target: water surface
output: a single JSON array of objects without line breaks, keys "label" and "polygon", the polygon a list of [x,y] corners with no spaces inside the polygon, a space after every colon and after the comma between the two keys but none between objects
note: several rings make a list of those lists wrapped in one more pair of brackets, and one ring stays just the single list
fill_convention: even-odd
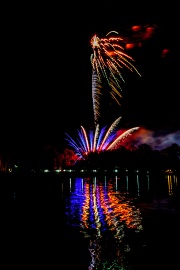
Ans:
[{"label": "water surface", "polygon": [[34,267],[41,267],[48,266],[52,269],[72,269],[72,264],[75,269],[87,270],[96,269],[160,269],[167,266],[174,270],[178,260],[178,253],[176,248],[179,244],[180,236],[179,228],[180,223],[179,218],[180,214],[179,203],[179,177],[175,174],[152,174],[148,172],[134,171],[136,172],[122,174],[81,176],[52,174],[42,175],[22,175],[1,180],[1,236],[2,257],[6,262],[7,266],[12,265],[22,268],[29,266]]}]

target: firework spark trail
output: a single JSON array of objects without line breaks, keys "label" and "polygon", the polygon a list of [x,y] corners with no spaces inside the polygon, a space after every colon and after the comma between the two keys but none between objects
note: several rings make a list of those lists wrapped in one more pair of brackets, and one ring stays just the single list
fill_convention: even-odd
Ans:
[{"label": "firework spark trail", "polygon": [[[121,82],[125,82],[120,70],[124,67],[131,71],[135,71],[137,74],[141,76],[137,69],[132,63],[134,60],[133,58],[124,52],[124,48],[120,44],[123,40],[116,31],[110,31],[106,36],[106,38],[100,38],[95,34],[91,39],[91,44],[93,51],[91,55],[91,63],[93,71],[92,72],[92,93],[94,116],[94,121],[96,125],[100,116],[99,107],[100,109],[100,103],[99,101],[102,87],[102,83],[101,78],[105,78],[110,88],[110,94],[113,99],[120,105],[119,98],[122,98],[121,92]],[[113,34],[117,36],[109,36]]]},{"label": "firework spark trail", "polygon": [[92,94],[93,106],[94,118],[94,122],[97,123],[100,116],[100,110],[99,112],[100,105],[100,101],[101,89],[102,87],[100,79],[97,75],[95,71],[93,69],[92,82]]},{"label": "firework spark trail", "polygon": [[118,136],[115,140],[111,142],[107,148],[107,150],[109,150],[113,149],[118,146],[121,141],[125,139],[133,133],[131,132],[135,132],[134,131],[139,129],[139,127],[136,127],[132,128],[126,131],[122,134]]},{"label": "firework spark trail", "polygon": [[111,132],[112,133],[119,123],[122,117],[120,117],[116,119],[111,125],[106,133],[102,142],[101,141],[101,145],[99,149],[101,149],[99,150],[103,149],[104,144],[107,140],[108,136],[110,136]]},{"label": "firework spark trail", "polygon": [[96,151],[96,146],[98,141],[99,131],[99,124],[97,124],[94,137],[93,151],[93,152]]}]

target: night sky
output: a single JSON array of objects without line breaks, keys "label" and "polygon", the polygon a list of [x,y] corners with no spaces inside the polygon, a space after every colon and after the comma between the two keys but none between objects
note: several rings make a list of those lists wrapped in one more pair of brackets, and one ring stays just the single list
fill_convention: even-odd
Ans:
[{"label": "night sky", "polygon": [[[124,37],[136,44],[135,48],[127,50],[128,54],[132,55],[135,60],[135,65],[141,74],[141,78],[134,74],[125,72],[126,82],[123,86],[123,93],[122,106],[117,108],[117,116],[122,115],[122,124],[124,128],[139,126],[143,127],[143,137],[139,137],[143,142],[164,147],[175,143],[180,144],[180,129],[177,56],[178,20],[177,15],[177,6],[166,6],[156,7],[153,3],[142,6],[126,4],[121,5],[119,1],[105,1],[96,3],[92,1],[83,6],[79,4],[65,4],[61,7],[57,6],[9,6],[4,9],[3,32],[3,49],[1,53],[3,57],[2,65],[1,104],[0,108],[1,118],[1,143],[20,146],[25,145],[52,144],[63,148],[65,133],[73,135],[82,125],[88,129],[93,126],[91,88],[92,90],[92,70],[90,60],[91,51],[90,38],[95,34],[103,38],[109,31],[116,30]],[[139,34],[137,39],[132,29],[136,24],[144,30],[153,25],[154,31],[150,39],[144,39],[144,34]],[[136,45],[140,42],[141,46]]]}]

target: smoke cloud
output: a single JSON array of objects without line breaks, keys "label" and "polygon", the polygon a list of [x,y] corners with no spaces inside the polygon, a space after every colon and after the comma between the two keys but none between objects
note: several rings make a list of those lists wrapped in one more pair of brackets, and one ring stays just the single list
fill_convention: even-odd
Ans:
[{"label": "smoke cloud", "polygon": [[165,132],[160,130],[158,131],[148,130],[144,128],[140,128],[133,136],[133,140],[136,146],[143,144],[148,144],[152,149],[153,150],[162,150],[172,145],[172,144],[176,144],[180,146],[180,130],[175,131],[171,133],[165,134]]}]

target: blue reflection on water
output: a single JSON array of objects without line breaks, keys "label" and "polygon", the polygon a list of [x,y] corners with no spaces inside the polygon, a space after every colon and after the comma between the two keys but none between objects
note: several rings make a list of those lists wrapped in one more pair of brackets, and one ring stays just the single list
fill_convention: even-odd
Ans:
[{"label": "blue reflection on water", "polygon": [[[68,226],[75,227],[77,228],[84,238],[89,239],[89,244],[88,248],[91,256],[91,260],[89,263],[89,269],[111,269],[112,266],[115,269],[128,269],[126,263],[126,254],[131,251],[129,236],[130,235],[139,233],[143,231],[142,220],[140,211],[133,203],[133,198],[129,197],[127,192],[123,193],[119,191],[118,181],[122,180],[116,177],[114,179],[110,178],[107,183],[106,177],[102,179],[94,177],[88,178],[75,178],[72,182],[72,178],[69,182],[70,186],[70,191],[69,195],[66,199],[66,221]],[[139,192],[139,183],[138,185],[138,194]]]}]

